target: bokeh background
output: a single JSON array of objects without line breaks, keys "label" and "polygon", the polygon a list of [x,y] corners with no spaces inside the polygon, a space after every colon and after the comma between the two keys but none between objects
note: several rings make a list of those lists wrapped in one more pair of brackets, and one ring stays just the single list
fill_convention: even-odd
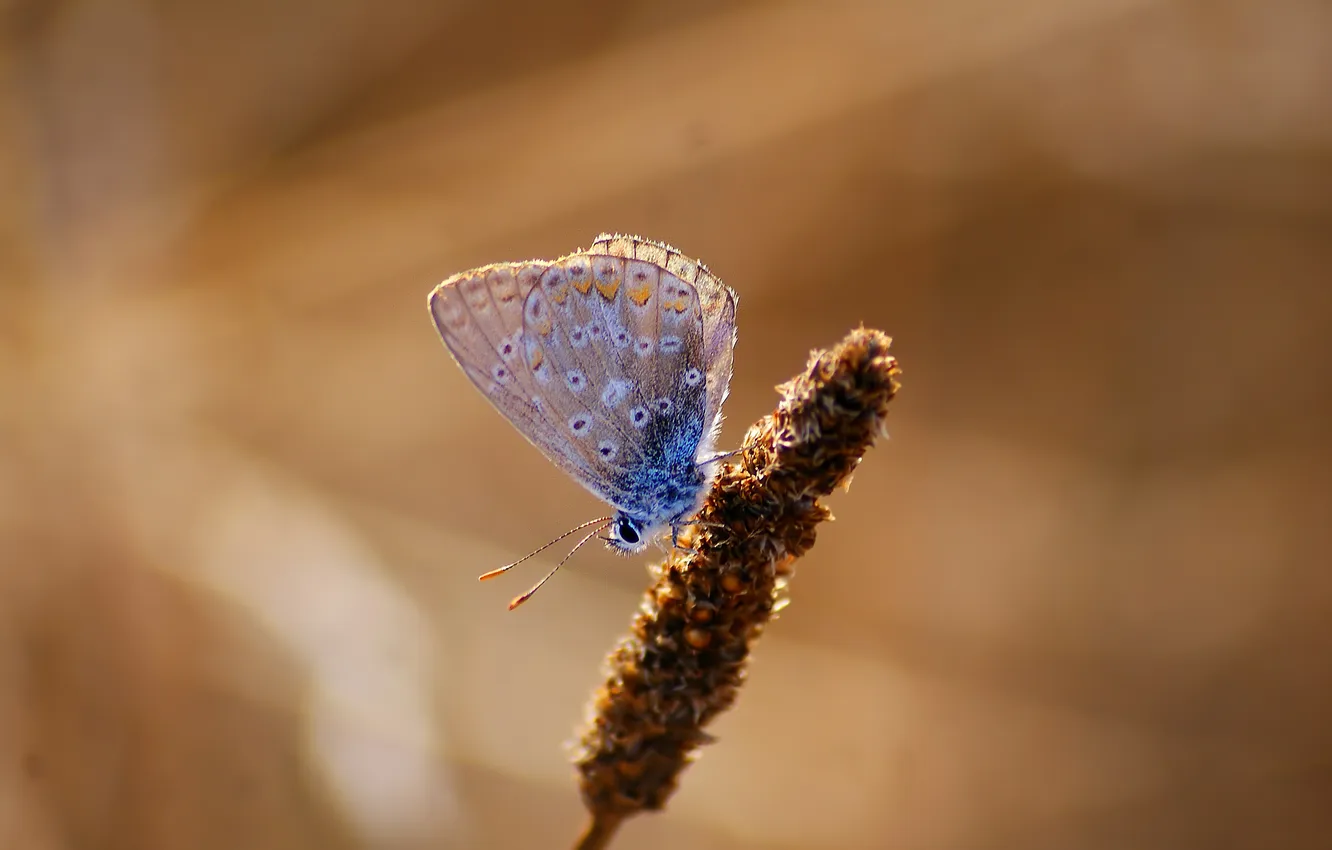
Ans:
[{"label": "bokeh background", "polygon": [[873,450],[792,584],[792,603],[759,646],[746,690],[666,813],[629,822],[616,847],[929,849],[1328,848],[1332,841],[1332,580],[1328,573],[1332,379],[1332,7],[1319,0],[939,0],[935,2],[565,2],[10,0],[0,3],[0,846],[17,850],[568,847],[584,820],[564,748],[648,580],[644,564],[587,549],[520,612],[504,608],[550,561],[482,586],[474,578],[601,510],[515,434],[467,383],[434,336],[423,298],[447,274],[487,262],[566,254],[605,229],[641,232],[704,260],[741,294],[737,370],[722,446],[735,445],[809,353],[862,322],[891,332],[905,374],[888,441]]}]

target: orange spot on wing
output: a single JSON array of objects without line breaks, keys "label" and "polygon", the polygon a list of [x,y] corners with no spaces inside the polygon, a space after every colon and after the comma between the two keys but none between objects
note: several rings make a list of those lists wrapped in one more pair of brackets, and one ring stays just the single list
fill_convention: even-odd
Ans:
[{"label": "orange spot on wing", "polygon": [[607,281],[596,280],[596,287],[599,293],[608,301],[613,301],[618,293],[621,283],[620,277],[613,277]]},{"label": "orange spot on wing", "polygon": [[586,264],[581,261],[577,261],[568,267],[568,276],[569,282],[580,294],[587,295],[590,291],[593,282],[591,268]]},{"label": "orange spot on wing", "polygon": [[649,284],[640,284],[640,285],[632,287],[627,290],[627,295],[633,303],[640,307],[644,307],[651,298],[652,288]]}]

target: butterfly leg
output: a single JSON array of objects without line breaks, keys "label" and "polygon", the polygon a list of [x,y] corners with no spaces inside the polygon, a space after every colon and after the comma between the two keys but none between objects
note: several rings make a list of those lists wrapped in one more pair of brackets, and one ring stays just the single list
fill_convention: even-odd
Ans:
[{"label": "butterfly leg", "polygon": [[691,554],[698,554],[702,551],[691,542],[687,544],[680,541],[680,530],[692,526],[723,527],[717,523],[694,520],[684,522],[672,523],[671,530],[672,544],[673,548],[680,549]]},{"label": "butterfly leg", "polygon": [[714,452],[697,461],[695,465],[701,466],[740,455],[744,452],[744,446],[730,451],[720,451]]}]

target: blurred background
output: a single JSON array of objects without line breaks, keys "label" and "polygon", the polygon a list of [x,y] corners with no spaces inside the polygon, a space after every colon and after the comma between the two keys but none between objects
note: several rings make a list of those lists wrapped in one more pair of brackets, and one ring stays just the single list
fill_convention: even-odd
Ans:
[{"label": "blurred background", "polygon": [[873,450],[792,584],[792,603],[759,646],[746,690],[666,812],[627,823],[617,848],[1325,848],[1332,845],[1332,581],[1328,571],[1332,380],[1332,7],[1318,0],[1044,0],[904,2],[566,2],[7,0],[0,2],[0,844],[3,848],[567,848],[584,821],[566,754],[605,655],[636,611],[649,563],[587,548],[523,610],[504,609],[550,560],[481,586],[474,579],[602,510],[499,419],[450,360],[431,327],[424,296],[444,276],[480,263],[567,254],[606,229],[643,233],[703,260],[741,294],[736,372],[722,447],[734,446],[808,354],[862,322],[891,333],[905,373],[889,440]]}]

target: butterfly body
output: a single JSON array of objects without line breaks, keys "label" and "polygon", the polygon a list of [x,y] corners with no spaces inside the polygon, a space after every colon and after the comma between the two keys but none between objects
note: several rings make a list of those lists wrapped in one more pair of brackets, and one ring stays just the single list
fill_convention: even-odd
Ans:
[{"label": "butterfly body", "polygon": [[732,372],[736,296],[702,265],[664,244],[625,235],[602,234],[589,249],[554,260],[496,264],[466,271],[444,281],[429,295],[429,307],[442,340],[469,379],[520,432],[558,466],[616,510],[605,524],[607,546],[625,554],[642,550],[650,540],[670,530],[672,538],[697,512],[715,473],[710,463]]}]

